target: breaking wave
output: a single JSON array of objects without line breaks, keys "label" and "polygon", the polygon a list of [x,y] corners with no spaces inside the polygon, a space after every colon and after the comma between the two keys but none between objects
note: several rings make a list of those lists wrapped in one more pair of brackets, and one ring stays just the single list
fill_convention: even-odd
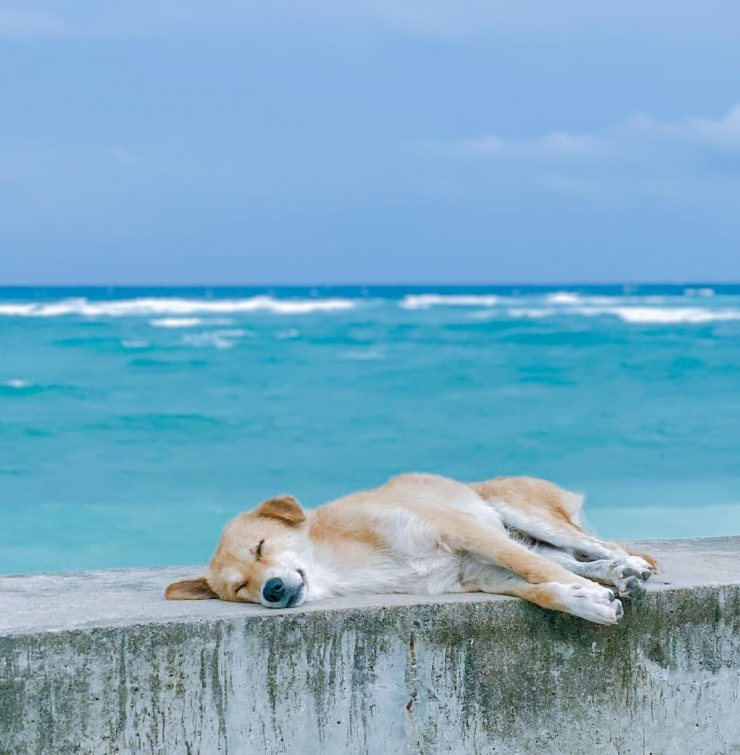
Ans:
[{"label": "breaking wave", "polygon": [[315,312],[328,312],[349,310],[357,306],[356,302],[349,299],[339,298],[313,299],[278,299],[265,295],[241,299],[195,299],[156,297],[101,301],[91,301],[86,298],[63,299],[57,302],[0,304],[0,316],[29,317],[40,317],[78,316],[87,317],[162,316],[181,316],[203,314],[218,314],[266,312],[277,314],[309,314]]},{"label": "breaking wave", "polygon": [[214,347],[221,350],[225,350],[233,348],[236,344],[237,340],[251,334],[243,329],[230,329],[228,330],[217,330],[185,335],[182,340],[184,344],[198,348]]},{"label": "breaking wave", "polygon": [[165,328],[169,329],[188,328],[195,327],[201,325],[204,321],[200,318],[167,318],[153,319],[149,321],[149,324],[154,327]]},{"label": "breaking wave", "polygon": [[9,388],[20,390],[30,387],[31,383],[27,381],[19,379],[10,379],[0,383],[0,386],[4,387]]},{"label": "breaking wave", "polygon": [[[740,310],[725,309],[721,310],[714,310],[690,307],[680,308],[634,307],[616,307],[603,310],[604,314],[613,314],[628,323],[688,324],[698,324],[714,322],[733,321],[740,320]],[[597,309],[593,314],[603,314]]]},{"label": "breaking wave", "polygon": [[543,308],[539,309],[533,308],[512,308],[506,311],[509,316],[515,319],[538,319],[548,317],[559,314],[559,310],[552,308]]},{"label": "breaking wave", "polygon": [[400,308],[409,310],[428,309],[434,306],[458,306],[471,307],[484,306],[488,307],[497,305],[500,301],[500,297],[495,295],[452,295],[430,294],[421,294],[419,295],[406,295],[399,304]]},{"label": "breaking wave", "polygon": [[[520,293],[514,290],[506,295],[483,293],[439,293],[407,294],[400,299],[373,299],[374,304],[422,313],[433,308],[471,308],[470,316],[482,320],[505,318],[516,320],[564,317],[586,317],[613,316],[629,324],[699,324],[740,320],[740,309],[736,306],[717,306],[724,298],[711,299],[716,292],[712,288],[681,288],[677,296],[652,294],[594,295],[565,290],[539,293]],[[0,302],[0,317],[35,318],[52,318],[68,316],[94,319],[134,317],[146,317],[150,326],[164,329],[227,328],[234,325],[233,315],[248,314],[302,315],[348,311],[368,304],[367,300],[341,297],[313,298],[279,298],[265,294],[242,298],[139,297],[126,299],[94,300],[83,297],[33,302]],[[228,348],[234,344],[234,337],[218,336],[214,330],[211,335],[194,333],[194,342]],[[287,329],[276,334],[277,340],[297,337],[296,331]],[[124,345],[130,349],[132,341]]]},{"label": "breaking wave", "polygon": [[570,292],[560,291],[548,295],[544,298],[550,303],[555,304],[576,304],[581,302],[582,298],[579,294]]},{"label": "breaking wave", "polygon": [[709,309],[693,307],[648,307],[632,306],[594,307],[583,306],[563,309],[545,308],[512,308],[507,310],[507,315],[514,319],[538,319],[547,317],[580,315],[589,317],[606,316],[614,316],[629,324],[702,324],[716,322],[740,321],[740,309]]}]

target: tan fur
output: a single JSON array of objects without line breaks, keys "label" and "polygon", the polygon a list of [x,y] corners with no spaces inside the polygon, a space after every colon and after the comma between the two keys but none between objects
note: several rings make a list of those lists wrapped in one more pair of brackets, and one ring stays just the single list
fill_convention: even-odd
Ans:
[{"label": "tan fur", "polygon": [[641,551],[636,550],[631,547],[626,547],[626,551],[631,555],[640,557],[641,558],[648,562],[653,569],[654,574],[662,574],[662,568],[660,564],[655,557],[649,555]]},{"label": "tan fur", "polygon": [[[171,600],[217,597],[227,601],[268,603],[264,592],[277,575],[295,593],[297,601],[330,595],[357,592],[479,591],[515,595],[546,608],[566,611],[600,623],[614,623],[621,614],[620,602],[592,580],[621,585],[618,565],[631,557],[619,545],[601,542],[584,532],[577,522],[582,497],[543,480],[524,477],[501,477],[466,486],[445,478],[428,475],[401,475],[377,489],[355,493],[306,514],[292,496],[282,496],[265,501],[252,512],[238,516],[226,526],[205,578],[171,584],[165,595]],[[632,563],[645,570],[642,579],[648,578],[654,559],[636,554]],[[519,532],[527,542],[520,542],[510,533]],[[589,552],[591,561],[582,561]]]},{"label": "tan fur", "polygon": [[317,543],[323,543],[330,547],[352,552],[359,561],[369,562],[368,551],[375,553],[384,551],[386,546],[385,541],[373,528],[371,518],[358,511],[351,521],[344,521],[339,517],[334,516],[333,508],[324,507],[317,511],[309,530],[310,537]]},{"label": "tan fur", "polygon": [[[263,581],[262,574],[271,565],[271,556],[275,549],[279,549],[285,533],[286,526],[290,528],[296,526],[294,514],[283,520],[278,517],[272,499],[251,513],[239,515],[226,526],[210,565],[207,581],[217,596],[223,600],[239,602],[259,602],[259,592]],[[258,560],[256,553],[258,544],[265,541],[261,556]],[[239,576],[234,579],[229,579],[232,574]],[[264,505],[270,513],[265,515]]]},{"label": "tan fur", "polygon": [[213,591],[204,577],[192,580],[186,580],[169,585],[164,593],[167,600],[195,600],[219,597]]},{"label": "tan fur", "polygon": [[541,479],[525,477],[499,477],[482,483],[475,483],[469,486],[485,499],[506,501],[512,506],[531,511],[536,508],[538,516],[543,516],[551,519],[558,524],[576,528],[583,532],[573,520],[580,506],[580,496],[569,495],[555,484]]},{"label": "tan fur", "polygon": [[298,525],[304,522],[306,517],[296,499],[288,495],[283,495],[263,502],[254,513],[257,517],[265,517],[277,520],[289,525]]}]

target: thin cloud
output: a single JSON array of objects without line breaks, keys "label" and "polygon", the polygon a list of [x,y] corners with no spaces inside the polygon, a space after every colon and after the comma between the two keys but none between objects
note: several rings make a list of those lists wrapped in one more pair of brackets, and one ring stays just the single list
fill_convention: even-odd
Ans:
[{"label": "thin cloud", "polygon": [[643,157],[659,148],[664,151],[700,149],[723,153],[740,153],[740,104],[717,119],[694,117],[673,121],[660,121],[644,115],[634,116],[625,123],[596,134],[581,134],[556,131],[528,140],[509,139],[493,134],[451,143],[437,145],[438,151],[452,156],[539,162],[557,161],[578,163],[595,158],[612,158],[618,160],[634,157]]},{"label": "thin cloud", "polygon": [[56,38],[67,35],[67,29],[64,23],[54,16],[44,12],[31,10],[0,9],[0,39],[16,40],[46,38]]},{"label": "thin cloud", "polygon": [[633,117],[627,124],[625,131],[634,138],[642,137],[682,141],[722,151],[740,151],[740,104],[734,107],[722,117],[714,120],[706,118],[690,117],[679,121],[671,122],[658,121],[643,115]]},{"label": "thin cloud", "polygon": [[588,135],[571,134],[559,131],[550,133],[532,140],[508,140],[495,135],[489,135],[476,139],[467,140],[451,145],[451,151],[461,155],[542,160],[576,159],[597,155],[603,151],[604,145],[599,138]]}]

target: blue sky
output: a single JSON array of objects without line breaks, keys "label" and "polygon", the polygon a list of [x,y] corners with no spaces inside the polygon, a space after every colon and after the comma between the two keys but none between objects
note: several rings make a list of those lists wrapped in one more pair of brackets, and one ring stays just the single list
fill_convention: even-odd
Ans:
[{"label": "blue sky", "polygon": [[736,0],[602,3],[403,0],[254,3],[234,0],[208,4],[190,0],[0,1],[0,283],[226,283],[740,281],[740,5]]}]

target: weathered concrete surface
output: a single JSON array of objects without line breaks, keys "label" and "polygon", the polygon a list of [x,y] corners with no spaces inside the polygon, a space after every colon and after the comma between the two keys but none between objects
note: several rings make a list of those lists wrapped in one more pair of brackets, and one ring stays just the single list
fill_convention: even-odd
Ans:
[{"label": "weathered concrete surface", "polygon": [[241,754],[284,753],[299,755],[427,753],[558,753],[565,755],[619,753],[663,755],[740,754],[740,538],[644,543],[665,565],[665,574],[654,579],[644,604],[628,609],[620,626],[602,629],[510,599],[477,595],[426,599],[402,596],[330,601],[281,612],[214,601],[169,604],[162,599],[163,588],[172,580],[198,570],[162,569],[0,578],[0,751],[3,755],[87,753]]}]

